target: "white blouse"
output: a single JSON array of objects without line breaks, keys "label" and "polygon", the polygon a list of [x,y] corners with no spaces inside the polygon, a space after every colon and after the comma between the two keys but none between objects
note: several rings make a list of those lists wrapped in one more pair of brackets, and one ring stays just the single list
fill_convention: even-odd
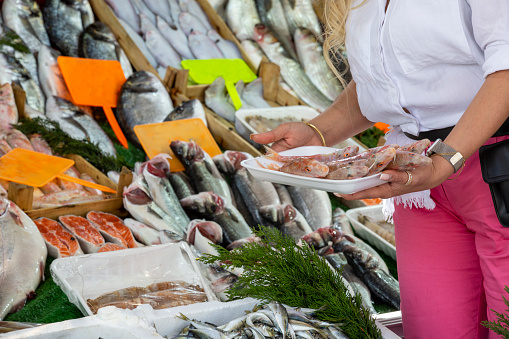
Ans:
[{"label": "white blouse", "polygon": [[[402,131],[415,135],[421,132],[455,125],[466,109],[489,74],[500,70],[509,69],[509,0],[391,0],[385,13],[386,0],[367,0],[364,4],[351,10],[347,22],[346,48],[353,78],[356,82],[358,98],[362,113],[370,121],[387,123]],[[355,0],[354,7],[363,1]]]}]

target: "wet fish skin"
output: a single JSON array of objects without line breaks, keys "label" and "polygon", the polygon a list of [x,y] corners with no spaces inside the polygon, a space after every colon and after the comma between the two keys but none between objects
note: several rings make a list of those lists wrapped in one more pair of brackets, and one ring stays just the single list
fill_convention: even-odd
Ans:
[{"label": "wet fish skin", "polygon": [[147,47],[158,63],[159,64],[164,67],[170,66],[174,68],[180,69],[181,57],[175,50],[159,32],[158,30],[148,30],[144,35],[144,39]]},{"label": "wet fish skin", "polygon": [[241,97],[243,102],[245,102],[251,106],[257,108],[271,108],[272,106],[264,99],[263,92],[263,84],[261,78],[257,78],[251,82],[246,85],[242,93]]},{"label": "wet fish skin", "polygon": [[242,59],[242,55],[236,45],[231,40],[227,40],[220,36],[218,32],[213,29],[209,29],[206,34],[209,38],[216,44],[224,56],[225,58],[232,59]]},{"label": "wet fish skin", "polygon": [[174,21],[171,13],[169,5],[167,1],[155,0],[144,0],[145,3],[150,10],[157,15],[161,16],[162,17],[169,23],[173,25]]},{"label": "wet fish skin", "polygon": [[416,153],[397,149],[394,159],[384,168],[390,170],[395,170],[402,171],[413,170],[418,167],[430,165],[432,161],[430,157]]},{"label": "wet fish skin", "polygon": [[196,246],[195,242],[196,232],[199,232],[211,242],[215,244],[220,244],[222,241],[222,229],[220,225],[213,221],[209,221],[202,219],[195,219],[190,221],[187,230],[187,236],[186,241]]},{"label": "wet fish skin", "polygon": [[0,280],[3,282],[0,285],[0,320],[4,318],[8,313],[17,311],[23,307],[27,299],[31,299],[35,297],[35,291],[41,280],[44,280],[44,269],[47,256],[47,249],[43,238],[33,221],[16,205],[12,202],[6,199],[0,199],[0,254],[3,259],[0,265]]},{"label": "wet fish skin", "polygon": [[274,183],[273,184],[278,194],[280,200],[282,204],[288,204],[293,206],[293,201],[291,196],[288,190],[288,186],[282,184]]},{"label": "wet fish skin", "polygon": [[180,12],[179,17],[179,23],[181,28],[186,35],[189,36],[191,32],[197,31],[202,33],[205,34],[207,33],[207,27],[206,27],[201,23],[199,19],[192,14],[188,12]]},{"label": "wet fish skin", "polygon": [[148,62],[155,68],[156,68],[158,64],[151,52],[148,49],[145,42],[142,37],[138,35],[138,34],[128,23],[123,20],[119,18],[118,19],[119,23],[120,23],[128,35],[135,44],[140,50],[147,59]]},{"label": "wet fish skin", "polygon": [[347,167],[342,167],[328,173],[325,179],[337,180],[350,180],[359,178],[363,177],[367,175],[369,171],[369,167],[365,166],[345,166]]},{"label": "wet fish skin", "polygon": [[153,13],[147,6],[144,2],[143,0],[130,0],[135,13],[145,15],[155,26],[156,22],[156,14]]},{"label": "wet fish skin", "polygon": [[145,71],[139,71],[132,74],[122,86],[119,96],[115,116],[127,138],[134,143],[137,147],[141,147],[138,139],[133,129],[136,125],[162,122],[165,118],[173,109],[173,105],[169,95],[162,83],[155,75]]},{"label": "wet fish skin", "polygon": [[330,226],[332,221],[332,209],[329,196],[327,192],[310,188],[299,187],[295,186],[288,186],[287,188],[292,200],[294,206],[306,219],[313,230],[317,230],[323,227]]},{"label": "wet fish skin", "polygon": [[180,105],[174,108],[174,110],[166,117],[164,121],[173,121],[177,120],[198,118],[202,120],[206,126],[208,126],[205,112],[201,103],[198,99],[191,99],[193,100],[185,101]]},{"label": "wet fish skin", "polygon": [[179,200],[192,195],[197,194],[193,186],[189,177],[183,172],[172,172],[169,176],[170,182]]},{"label": "wet fish skin", "polygon": [[291,237],[296,241],[297,241],[304,236],[313,232],[313,231],[304,217],[299,211],[292,206],[287,204],[281,205],[266,205],[259,208],[260,214],[276,226],[280,230],[283,235],[287,235]]},{"label": "wet fish skin", "polygon": [[194,56],[189,48],[187,35],[183,31],[178,21],[173,25],[171,25],[158,15],[156,18],[156,26],[161,34],[179,54],[183,59],[194,59]]},{"label": "wet fish skin", "polygon": [[253,158],[253,156],[248,153],[239,151],[226,150],[225,152],[215,156],[212,159],[215,164],[220,171],[228,175],[233,175],[237,171],[243,168],[241,162],[244,160]]},{"label": "wet fish skin", "polygon": [[137,221],[136,219],[129,218],[124,219],[124,223],[131,231],[137,240],[147,246],[161,244],[159,237],[158,231]]},{"label": "wet fish skin", "polygon": [[35,224],[39,230],[45,241],[48,252],[49,255],[54,258],[58,258],[76,255],[80,255],[84,254],[79,245],[78,239],[71,234],[71,233],[64,229],[62,225],[56,221],[42,217],[34,220]]},{"label": "wet fish skin", "polygon": [[320,23],[312,4],[312,2],[308,0],[281,0],[285,15],[291,35],[293,36],[298,28],[304,28],[309,29],[321,42],[322,38],[322,31]]},{"label": "wet fish skin", "polygon": [[314,178],[323,178],[327,175],[329,171],[329,167],[325,164],[316,160],[308,158],[303,158],[301,159],[297,159],[286,163],[278,170],[284,173],[292,174],[302,176]]},{"label": "wet fish skin", "polygon": [[229,27],[239,40],[251,39],[253,34],[253,27],[262,22],[258,14],[256,7],[255,2],[251,0],[229,0],[226,5],[226,21]]},{"label": "wet fish skin", "polygon": [[44,93],[47,98],[54,96],[57,96],[70,101],[71,97],[56,59],[60,56],[60,52],[48,46],[41,46],[38,55],[38,75],[41,83],[41,87]]},{"label": "wet fish skin", "polygon": [[0,88],[0,130],[6,130],[10,129],[12,124],[18,124],[18,112],[14,97],[14,93],[12,87],[10,83],[4,83]]},{"label": "wet fish skin", "polygon": [[[110,6],[117,17],[120,18],[130,25],[131,28],[138,32],[139,32],[140,23],[134,7],[130,1],[120,0],[105,0],[108,5]],[[134,3],[139,1],[133,1]]]},{"label": "wet fish skin", "polygon": [[226,86],[225,81],[222,77],[218,77],[205,91],[205,104],[216,113],[220,116],[229,121],[234,122],[236,109],[230,102],[228,99],[228,95],[226,91]]},{"label": "wet fish skin", "polygon": [[198,3],[194,0],[178,0],[178,3],[181,10],[182,11],[188,12],[192,14],[200,20],[201,24],[202,24],[208,29],[206,30],[212,29],[212,25],[211,25],[207,15],[205,12]]},{"label": "wet fish skin", "polygon": [[206,34],[199,31],[193,31],[189,34],[188,39],[189,47],[194,56],[198,59],[220,59],[225,58],[223,54],[216,44]]},{"label": "wet fish skin", "polygon": [[10,147],[14,149],[15,148],[22,148],[27,150],[34,151],[34,150],[28,138],[20,131],[16,129],[11,129],[6,132],[5,137],[6,140]]},{"label": "wet fish skin", "polygon": [[428,139],[423,139],[417,141],[413,143],[408,144],[401,147],[397,150],[403,151],[406,151],[414,153],[421,154],[431,145],[431,141]]}]

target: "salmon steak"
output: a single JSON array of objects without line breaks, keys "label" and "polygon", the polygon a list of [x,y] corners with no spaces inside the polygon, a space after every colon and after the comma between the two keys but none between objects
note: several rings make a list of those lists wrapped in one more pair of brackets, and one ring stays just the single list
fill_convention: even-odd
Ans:
[{"label": "salmon steak", "polygon": [[105,242],[104,238],[101,234],[88,219],[80,216],[70,215],[60,216],[59,220],[65,228],[75,236],[76,236],[81,247],[83,251],[87,254],[92,253],[96,253],[99,249]]},{"label": "salmon steak", "polygon": [[61,224],[54,220],[42,217],[41,218],[35,219],[34,222],[45,241],[49,253],[52,257],[57,258],[84,254],[80,246],[77,238],[72,234],[63,228]]},{"label": "salmon steak", "polygon": [[112,243],[117,244],[126,248],[134,248],[138,247],[134,237],[130,229],[124,224],[123,220],[114,215],[107,213],[95,211],[91,211],[86,216],[89,221],[96,227],[106,240]]},{"label": "salmon steak", "polygon": [[97,252],[99,253],[113,251],[126,249],[127,248],[117,244],[107,242],[101,246]]}]

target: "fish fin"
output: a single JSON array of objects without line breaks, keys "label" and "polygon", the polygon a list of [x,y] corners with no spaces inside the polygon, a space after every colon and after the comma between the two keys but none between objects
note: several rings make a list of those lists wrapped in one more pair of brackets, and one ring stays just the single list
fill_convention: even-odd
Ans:
[{"label": "fish fin", "polygon": [[279,153],[278,153],[269,147],[265,145],[263,145],[264,149],[265,149],[266,153],[264,157],[267,158],[273,158],[277,160],[281,157],[280,156]]}]

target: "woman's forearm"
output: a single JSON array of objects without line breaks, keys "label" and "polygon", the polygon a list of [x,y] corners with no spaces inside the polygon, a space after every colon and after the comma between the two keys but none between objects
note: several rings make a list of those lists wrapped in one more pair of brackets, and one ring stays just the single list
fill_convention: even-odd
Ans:
[{"label": "woman's forearm", "polygon": [[466,159],[479,149],[497,130],[509,116],[509,70],[494,72],[488,76],[475,97],[463,115],[449,135],[444,141],[445,143],[461,153]]},{"label": "woman's forearm", "polygon": [[327,145],[331,146],[336,144],[365,130],[375,124],[368,120],[362,115],[358,102],[355,83],[353,79],[335,100],[332,105],[323,112],[317,117],[311,120],[310,123],[314,124],[323,134]]}]

